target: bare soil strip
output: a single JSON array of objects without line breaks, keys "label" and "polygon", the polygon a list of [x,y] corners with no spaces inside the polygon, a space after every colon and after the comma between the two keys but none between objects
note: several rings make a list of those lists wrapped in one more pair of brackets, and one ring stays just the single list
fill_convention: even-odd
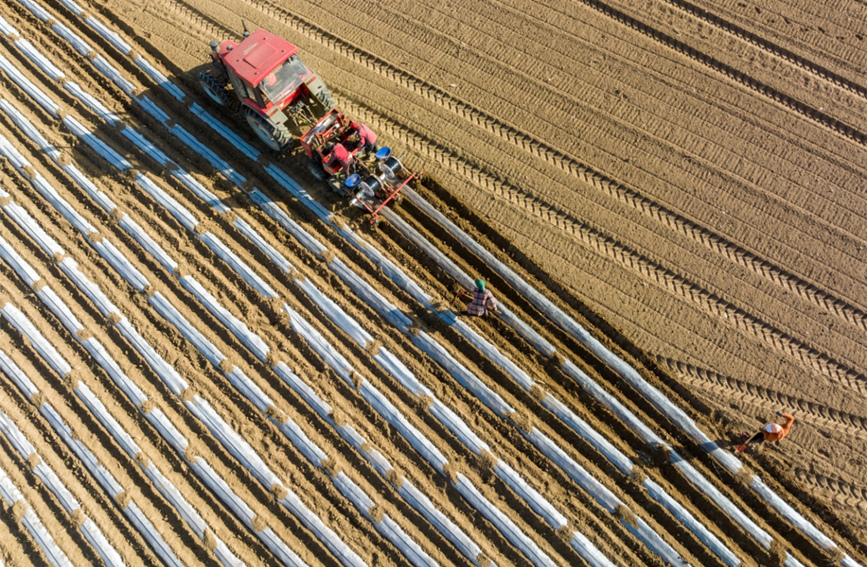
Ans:
[{"label": "bare soil strip", "polygon": [[[186,103],[199,97],[192,77],[211,39],[232,36],[240,18],[286,35],[334,89],[341,107],[368,122],[442,182],[426,195],[489,248],[504,248],[512,264],[567,305],[691,414],[724,417],[735,407],[762,416],[781,408],[803,413],[794,447],[812,465],[788,467],[789,475],[829,497],[846,518],[865,507],[864,479],[836,439],[810,458],[808,450],[841,426],[855,429],[850,456],[865,454],[867,419],[863,409],[867,306],[861,297],[864,202],[854,179],[864,174],[863,90],[850,72],[786,42],[751,35],[754,28],[672,1],[675,17],[618,2],[558,8],[541,4],[522,32],[516,18],[524,5],[504,2],[497,8],[385,6],[359,0],[342,6],[237,2],[223,6],[165,0],[144,8],[119,0],[95,6],[97,13],[178,82],[187,98],[183,105],[162,91],[131,61],[58,2],[49,5],[53,16],[90,42],[179,125],[203,137],[242,176],[260,181],[268,176],[189,115]],[[154,135],[156,145],[236,211],[219,215],[168,174],[157,184],[196,216],[371,381],[492,500],[560,565],[579,562],[573,550],[474,455],[333,323],[233,223],[240,217],[400,358],[450,407],[467,419],[494,451],[556,505],[616,563],[639,565],[655,561],[621,523],[585,496],[511,426],[476,400],[340,284],[318,259],[285,235],[283,229],[170,134],[15,2],[8,5],[10,21],[128,124]],[[440,564],[468,564],[357,452],[177,280],[177,273],[193,273],[208,292],[253,330],[418,485],[499,564],[525,563],[490,523],[474,521],[474,512],[430,466],[368,406],[288,325],[280,307],[262,296],[127,177],[107,173],[103,160],[83,144],[68,146],[69,156],[182,263],[174,273],[157,262],[1,116],[2,134],[15,138],[20,151],[197,326],[214,330],[209,338],[310,434]],[[33,202],[27,208],[83,262],[113,300],[128,306],[131,319],[254,447],[371,564],[400,564],[405,560],[334,488],[326,475],[308,463],[230,382],[133,292],[15,171],[6,169],[15,192]],[[695,565],[719,561],[659,507],[459,336],[426,317],[415,302],[321,223],[289,201],[279,205],[430,332],[522,415],[527,415]],[[299,533],[286,541],[311,564],[336,562],[176,400],[80,293],[52,267],[50,283],[106,344],[194,442],[254,507],[263,525]],[[742,556],[766,565],[773,559],[667,467],[657,468],[639,440],[497,322],[479,323],[484,333],[630,456]],[[172,451],[148,444],[147,455],[174,463],[172,479],[195,493],[194,506],[248,563],[275,559],[188,471]],[[819,561],[819,549],[793,533],[742,488],[720,478],[698,448],[684,446],[699,470],[804,561]],[[52,86],[3,38],[14,62],[141,171],[159,173],[153,161],[56,85]],[[686,442],[674,427],[559,331],[539,329],[676,446]],[[482,273],[503,300],[528,319],[538,318],[533,308],[415,209],[400,212],[470,273]],[[444,299],[453,296],[452,284],[389,228],[371,238]],[[124,422],[155,432],[64,333],[51,335],[99,379],[100,393],[123,408]],[[169,509],[130,460],[115,449],[104,454],[113,470],[124,471],[156,510]],[[210,557],[171,511],[172,547],[194,558]],[[121,514],[112,513],[112,538],[156,561]],[[13,86],[3,92],[16,99],[36,125],[57,123]],[[4,218],[5,231],[37,265],[48,261]],[[750,463],[768,472],[779,473],[783,454],[775,448]],[[737,48],[737,56],[725,54],[697,30],[707,25]],[[783,476],[775,488],[795,502],[798,485]],[[311,183],[310,192],[349,216],[341,204]],[[773,382],[800,369],[812,384]],[[285,200],[285,192],[266,182],[259,187],[276,202]],[[810,201],[820,178],[836,191]],[[75,541],[75,530],[59,517],[53,525]],[[439,25],[422,20],[419,10],[434,10]],[[761,57],[761,68],[749,67],[737,58]],[[503,57],[503,42],[486,29],[514,39]],[[858,545],[844,523],[824,516]],[[45,333],[53,327],[50,316],[36,319]],[[729,111],[741,127],[716,120]],[[66,135],[50,135],[58,147],[70,144]],[[3,288],[24,290],[7,274]],[[615,42],[598,41],[600,34],[622,36]],[[574,144],[574,131],[583,130],[586,141]],[[718,207],[734,210],[725,223]],[[778,214],[771,205],[794,203]],[[75,554],[93,553],[79,542]],[[683,35],[669,33],[676,19]],[[796,87],[806,76],[811,89]]]}]

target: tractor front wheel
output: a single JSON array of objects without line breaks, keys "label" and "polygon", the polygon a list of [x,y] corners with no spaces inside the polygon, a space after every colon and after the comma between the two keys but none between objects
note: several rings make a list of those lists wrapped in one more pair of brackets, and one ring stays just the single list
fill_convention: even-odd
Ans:
[{"label": "tractor front wheel", "polygon": [[227,88],[227,84],[225,80],[219,79],[207,71],[201,71],[198,76],[198,80],[206,95],[218,105],[222,107],[228,107],[231,102],[231,98]]},{"label": "tractor front wheel", "polygon": [[268,120],[253,109],[245,105],[243,111],[246,119],[251,128],[264,143],[270,148],[276,152],[282,152],[289,148],[294,140],[286,125],[278,125]]}]

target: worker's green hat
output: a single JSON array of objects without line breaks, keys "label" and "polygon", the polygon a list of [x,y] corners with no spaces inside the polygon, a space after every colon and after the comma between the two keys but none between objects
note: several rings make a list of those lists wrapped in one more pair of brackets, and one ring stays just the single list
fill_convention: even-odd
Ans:
[{"label": "worker's green hat", "polygon": [[481,279],[477,279],[475,282],[476,287],[481,291],[485,291],[485,282]]}]

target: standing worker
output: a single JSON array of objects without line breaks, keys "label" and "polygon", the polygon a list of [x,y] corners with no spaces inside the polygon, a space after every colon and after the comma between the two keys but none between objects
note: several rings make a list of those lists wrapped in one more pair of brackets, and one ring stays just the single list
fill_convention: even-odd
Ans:
[{"label": "standing worker", "polygon": [[773,422],[765,425],[757,434],[750,438],[742,444],[735,448],[735,453],[743,453],[749,443],[761,443],[767,441],[777,442],[783,439],[789,432],[794,422],[794,416],[777,411],[776,415],[782,417],[787,421],[782,425]]},{"label": "standing worker", "polygon": [[356,129],[359,137],[359,147],[358,158],[365,157],[371,153],[375,153],[377,150],[377,134],[370,129],[366,124],[361,124],[357,122],[351,122],[349,126],[352,129]]},{"label": "standing worker", "polygon": [[485,282],[480,278],[475,281],[476,288],[473,292],[473,298],[467,307],[467,314],[475,316],[486,316],[491,311],[499,314],[499,310],[495,299],[491,291],[485,289]]}]

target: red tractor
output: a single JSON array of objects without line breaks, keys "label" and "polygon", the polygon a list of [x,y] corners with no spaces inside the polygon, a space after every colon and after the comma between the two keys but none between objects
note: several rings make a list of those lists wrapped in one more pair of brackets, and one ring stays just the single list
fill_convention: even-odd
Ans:
[{"label": "red tractor", "polygon": [[268,147],[280,153],[293,146],[304,126],[311,127],[334,107],[332,96],[323,81],[301,62],[297,54],[297,48],[286,40],[261,29],[251,34],[245,28],[243,40],[239,43],[229,40],[220,43],[215,40],[210,42],[213,70],[200,72],[198,79],[206,94],[219,106],[228,107],[233,103],[229,86],[240,102],[242,112],[251,128]]},{"label": "red tractor", "polygon": [[[250,34],[245,25],[243,39],[239,44],[229,40],[210,43],[213,70],[200,72],[198,79],[206,94],[218,105],[229,108],[233,103],[232,90],[240,102],[242,112],[253,131],[273,150],[283,153],[299,139],[307,158],[307,167],[313,176],[327,183],[332,190],[343,196],[352,198],[352,204],[369,212],[377,224],[379,211],[390,202],[399,202],[402,188],[422,176],[405,170],[399,158],[393,157],[389,148],[376,148],[374,134],[367,127],[348,120],[343,113],[335,110],[332,97],[322,80],[301,62],[297,55],[297,48],[287,41],[262,29]],[[364,138],[372,139],[364,148]]]}]

